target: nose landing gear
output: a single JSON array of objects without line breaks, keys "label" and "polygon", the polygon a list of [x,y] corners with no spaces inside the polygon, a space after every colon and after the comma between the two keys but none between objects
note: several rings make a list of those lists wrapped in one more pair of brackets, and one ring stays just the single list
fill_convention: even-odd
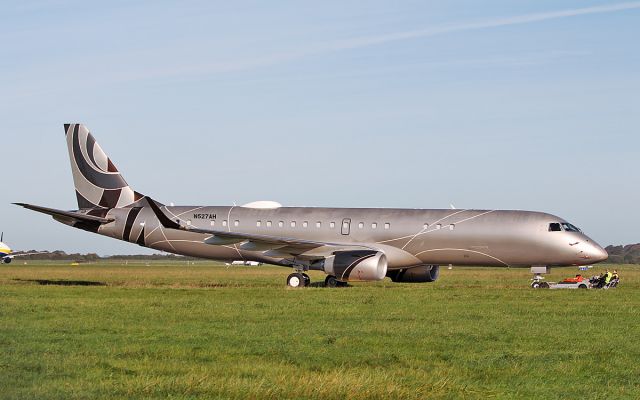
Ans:
[{"label": "nose landing gear", "polygon": [[531,266],[531,272],[534,275],[532,279],[531,287],[535,289],[542,288],[548,288],[550,287],[548,283],[544,281],[545,278],[541,275],[544,274],[549,273],[549,267],[545,266]]}]

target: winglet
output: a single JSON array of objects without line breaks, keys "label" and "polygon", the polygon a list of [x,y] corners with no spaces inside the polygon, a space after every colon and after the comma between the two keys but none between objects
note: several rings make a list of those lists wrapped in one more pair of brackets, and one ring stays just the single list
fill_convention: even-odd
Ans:
[{"label": "winglet", "polygon": [[146,199],[148,200],[149,205],[160,222],[164,228],[173,229],[183,229],[183,227],[178,223],[172,220],[161,210],[159,205],[152,199],[146,195]]}]

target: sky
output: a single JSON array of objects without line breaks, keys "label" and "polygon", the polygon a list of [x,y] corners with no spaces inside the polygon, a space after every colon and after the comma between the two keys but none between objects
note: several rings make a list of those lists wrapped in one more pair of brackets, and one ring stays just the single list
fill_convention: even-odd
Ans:
[{"label": "sky", "polygon": [[64,209],[77,208],[62,124],[77,122],[86,124],[133,188],[166,203],[189,205],[228,205],[271,199],[290,206],[444,208],[517,209],[549,212],[571,221],[602,245],[640,243],[640,186],[637,181],[640,164],[640,2],[539,0],[355,1],[248,1],[218,2],[120,1],[96,2],[54,0],[9,2],[0,14],[0,84],[1,158],[0,229],[11,248],[95,252],[103,255],[148,253],[138,246],[76,230],[10,203],[23,202]]}]

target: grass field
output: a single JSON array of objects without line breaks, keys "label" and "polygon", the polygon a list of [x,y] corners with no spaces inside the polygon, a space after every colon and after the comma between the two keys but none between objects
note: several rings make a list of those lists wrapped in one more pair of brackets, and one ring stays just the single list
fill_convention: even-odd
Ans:
[{"label": "grass field", "polygon": [[[226,268],[214,263],[178,264],[102,264],[74,266],[67,264],[20,264],[0,265],[0,398],[178,398],[367,399],[371,398],[498,399],[540,398],[640,399],[640,267],[619,266],[622,282],[616,290],[533,290],[528,288],[529,270],[464,268],[444,270],[435,284],[359,283],[347,288],[320,288],[287,289],[284,284],[288,269],[267,266]],[[556,280],[576,273],[575,269],[556,269],[547,279]],[[312,279],[320,281],[325,276],[312,273]],[[590,273],[600,272],[604,267],[596,266]]]}]

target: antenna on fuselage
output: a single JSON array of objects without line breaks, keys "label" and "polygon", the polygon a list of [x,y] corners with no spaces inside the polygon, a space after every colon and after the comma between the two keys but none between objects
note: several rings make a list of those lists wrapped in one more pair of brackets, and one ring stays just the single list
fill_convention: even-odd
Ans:
[{"label": "antenna on fuselage", "polygon": [[3,242],[3,232],[1,232],[0,235],[0,242]]}]

